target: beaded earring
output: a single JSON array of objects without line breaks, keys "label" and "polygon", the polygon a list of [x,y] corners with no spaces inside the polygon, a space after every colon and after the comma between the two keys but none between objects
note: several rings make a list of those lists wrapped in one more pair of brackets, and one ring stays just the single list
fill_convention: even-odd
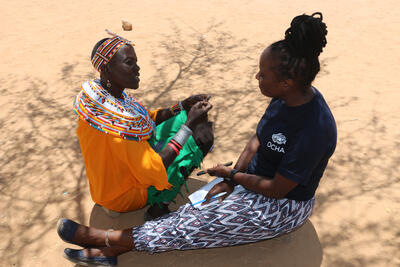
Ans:
[{"label": "beaded earring", "polygon": [[111,88],[111,84],[109,80],[107,78],[107,83],[106,84],[107,88]]}]

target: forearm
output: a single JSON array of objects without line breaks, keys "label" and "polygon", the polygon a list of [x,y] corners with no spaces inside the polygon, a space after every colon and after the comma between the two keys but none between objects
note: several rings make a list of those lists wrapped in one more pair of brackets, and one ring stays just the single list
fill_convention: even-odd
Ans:
[{"label": "forearm", "polygon": [[165,121],[174,116],[175,115],[171,112],[170,108],[166,108],[158,111],[156,117],[156,125],[158,125]]},{"label": "forearm", "polygon": [[235,174],[234,179],[234,181],[241,185],[247,189],[263,195],[268,197],[280,199],[284,197],[286,194],[286,192],[282,192],[279,188],[275,186],[274,179],[266,177],[249,174],[240,172],[240,173]]},{"label": "forearm", "polygon": [[259,146],[259,141],[257,135],[255,134],[249,141],[243,151],[239,157],[237,162],[234,168],[243,172],[246,170],[248,165],[255,154]]},{"label": "forearm", "polygon": [[167,169],[179,154],[179,152],[185,144],[188,139],[193,133],[191,129],[190,128],[190,120],[187,120],[180,128],[178,131],[172,138],[169,142],[159,153],[160,156],[163,162],[165,169]]},{"label": "forearm", "polygon": [[167,146],[157,154],[161,155],[160,156],[163,162],[165,169],[167,170],[168,168],[175,159],[177,156],[176,152],[171,148],[171,147]]}]

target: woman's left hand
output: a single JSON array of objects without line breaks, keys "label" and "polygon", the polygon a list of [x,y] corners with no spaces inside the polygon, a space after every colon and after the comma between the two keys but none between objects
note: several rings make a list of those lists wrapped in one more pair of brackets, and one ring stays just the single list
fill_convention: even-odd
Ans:
[{"label": "woman's left hand", "polygon": [[197,94],[199,95],[194,95],[187,98],[181,102],[184,109],[188,112],[194,104],[198,103],[196,102],[205,101],[203,100],[207,101],[209,100],[211,96],[207,94]]},{"label": "woman's left hand", "polygon": [[[234,188],[234,186],[231,182],[225,181],[223,181],[213,186],[213,187],[208,193],[205,198],[206,200],[202,205],[208,204],[211,198],[216,195],[223,192],[227,193],[219,198],[220,203],[222,201],[233,192]],[[218,165],[212,168],[206,169],[206,172],[212,176],[225,177],[229,177],[230,173],[231,173],[232,169],[222,164],[218,164]]]},{"label": "woman's left hand", "polygon": [[221,202],[232,193],[234,189],[234,185],[232,183],[225,181],[224,181],[214,185],[205,197],[205,201],[206,200],[202,205],[204,205],[208,204],[212,197],[220,193],[226,192],[224,193],[227,193],[219,197],[219,201]]}]

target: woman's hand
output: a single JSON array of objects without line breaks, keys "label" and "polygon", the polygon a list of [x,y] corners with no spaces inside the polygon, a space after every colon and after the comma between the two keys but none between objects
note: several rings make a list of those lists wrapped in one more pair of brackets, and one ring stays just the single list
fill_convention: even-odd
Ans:
[{"label": "woman's hand", "polygon": [[228,196],[232,193],[234,189],[234,185],[232,183],[225,181],[222,182],[217,184],[213,186],[206,196],[205,198],[206,200],[202,205],[208,204],[210,200],[213,196],[223,192],[227,192],[223,196],[219,197],[219,202],[221,202]]},{"label": "woman's hand", "polygon": [[201,101],[207,101],[209,100],[211,96],[206,94],[197,94],[199,95],[194,95],[187,98],[181,102],[184,109],[188,112],[189,112],[193,105]]},{"label": "woman's hand", "polygon": [[210,174],[211,176],[224,177],[229,177],[230,174],[232,170],[233,169],[228,167],[221,164],[216,164],[218,165],[212,168],[208,168],[206,171],[206,173]]},{"label": "woman's hand", "polygon": [[193,130],[194,126],[196,126],[198,123],[203,122],[208,120],[207,115],[208,111],[212,108],[212,105],[207,101],[200,101],[193,105],[188,114],[187,117],[186,125]]},{"label": "woman's hand", "polygon": [[[220,203],[222,201],[233,192],[234,186],[231,182],[225,181],[222,182],[217,184],[208,192],[208,193],[205,198],[206,200],[203,204],[203,205],[209,203],[209,201],[213,196],[223,192],[227,193],[219,198]],[[227,167],[222,164],[218,164],[218,165],[212,168],[207,169],[206,172],[212,176],[223,177],[229,177],[230,174],[232,170],[231,168]]]}]

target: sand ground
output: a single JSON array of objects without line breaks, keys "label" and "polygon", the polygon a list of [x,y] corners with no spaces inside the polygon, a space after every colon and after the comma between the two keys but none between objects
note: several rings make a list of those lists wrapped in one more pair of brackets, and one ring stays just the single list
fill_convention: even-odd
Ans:
[{"label": "sand ground", "polygon": [[[400,260],[400,140],[400,119],[398,104],[400,97],[400,2],[396,0],[374,1],[369,0],[283,1],[254,0],[206,1],[181,0],[171,1],[119,1],[89,0],[50,1],[46,0],[10,1],[1,0],[0,82],[0,208],[0,266],[73,266],[61,257],[65,244],[58,238],[55,229],[57,218],[68,217],[84,223],[104,227],[126,227],[142,222],[142,211],[124,215],[117,220],[111,220],[100,210],[93,208],[75,130],[75,116],[72,111],[73,99],[83,81],[97,76],[89,63],[89,55],[95,42],[105,36],[104,28],[118,32],[135,42],[141,70],[141,86],[134,94],[149,107],[165,107],[192,94],[202,92],[212,94],[214,107],[211,116],[215,123],[216,141],[214,150],[204,162],[204,166],[236,159],[251,135],[268,102],[260,93],[255,78],[259,55],[266,46],[282,37],[292,18],[297,14],[321,11],[328,26],[328,45],[320,58],[322,69],[314,84],[323,93],[335,116],[338,128],[338,146],[317,192],[315,213],[302,228],[292,234],[273,240],[231,248],[166,253],[152,256],[141,253],[129,253],[119,258],[121,266],[216,266],[400,266]],[[122,32],[120,21],[123,17],[132,22],[133,32]],[[192,190],[206,181],[206,177],[201,180],[191,179],[189,183]]]}]

